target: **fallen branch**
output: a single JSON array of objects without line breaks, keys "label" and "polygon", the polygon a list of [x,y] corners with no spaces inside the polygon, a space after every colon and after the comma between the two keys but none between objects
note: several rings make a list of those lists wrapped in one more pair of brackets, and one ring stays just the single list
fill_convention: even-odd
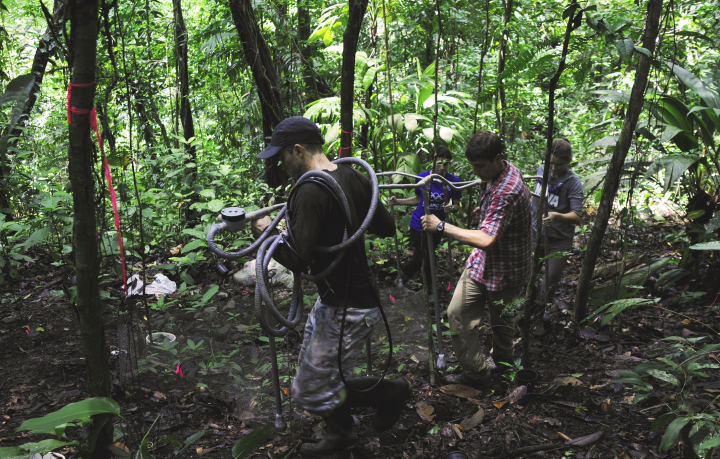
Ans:
[{"label": "fallen branch", "polygon": [[598,431],[596,433],[569,441],[562,445],[551,446],[552,444],[546,443],[534,445],[518,448],[509,453],[509,457],[512,457],[539,451],[553,451],[559,449],[573,447],[583,447],[592,445],[601,439],[604,435],[604,431]]}]

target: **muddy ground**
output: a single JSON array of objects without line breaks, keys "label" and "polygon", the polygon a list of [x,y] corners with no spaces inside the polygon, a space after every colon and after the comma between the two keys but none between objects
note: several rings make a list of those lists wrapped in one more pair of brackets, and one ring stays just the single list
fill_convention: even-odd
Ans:
[{"label": "muddy ground", "polygon": [[[705,266],[696,274],[671,288],[655,289],[652,283],[663,271],[654,274],[639,295],[662,298],[660,306],[631,309],[601,329],[597,320],[580,335],[564,327],[572,308],[585,235],[579,233],[571,263],[552,312],[553,333],[530,339],[530,361],[540,378],[517,400],[517,383],[508,380],[505,388],[493,392],[457,391],[430,384],[427,310],[419,283],[402,292],[394,286],[388,263],[378,265],[382,302],[390,324],[395,351],[388,375],[410,379],[414,390],[398,425],[381,435],[370,430],[371,410],[357,410],[355,419],[360,441],[355,448],[329,458],[443,458],[457,448],[476,458],[507,456],[521,447],[540,445],[532,455],[545,457],[622,458],[679,458],[679,449],[658,452],[662,431],[653,431],[650,423],[669,409],[665,398],[673,395],[662,390],[641,404],[633,404],[634,391],[612,381],[620,373],[654,357],[647,352],[667,336],[707,336],[705,342],[717,341],[718,312],[706,309],[714,296]],[[204,305],[176,293],[167,298],[164,312],[153,308],[149,328],[174,334],[177,344],[158,346],[142,345],[148,326],[141,300],[104,299],[104,314],[113,378],[113,397],[120,403],[124,417],[116,447],[134,449],[150,426],[150,451],[155,457],[196,457],[229,459],[235,442],[275,420],[267,338],[259,330],[253,304],[253,290],[221,277],[209,266],[199,270],[197,290],[205,292],[213,285],[220,285],[219,293]],[[36,262],[23,267],[21,278],[4,287],[0,317],[0,448],[48,438],[15,431],[24,420],[41,416],[87,397],[85,369],[75,313],[63,292],[71,283],[72,272],[52,266],[46,254],[36,254]],[[289,396],[289,385],[296,368],[300,334],[292,333],[278,343],[286,431],[275,431],[250,457],[297,458],[293,450],[302,441],[314,441],[322,432],[321,420],[298,408]],[[631,229],[630,252],[637,254],[636,268],[662,257],[680,260],[680,242],[668,242],[664,237],[671,228],[681,229],[680,223],[659,223]],[[467,253],[455,252],[452,276],[443,268],[438,278],[441,304],[446,308]],[[704,386],[690,389],[697,410],[718,410],[713,401],[718,371],[713,369]],[[374,374],[379,374],[387,364],[387,335],[381,326],[374,333],[372,346]],[[602,432],[602,438],[588,446],[566,448],[564,441]],[[603,262],[610,266],[619,251],[610,232]],[[207,434],[177,456],[178,444],[200,430]],[[709,291],[706,295],[677,302],[679,296],[697,290]],[[447,335],[444,344],[451,367],[456,364]],[[312,303],[315,287],[305,286],[306,302]],[[118,297],[118,282],[106,284],[113,297]],[[490,334],[485,327],[481,332],[489,352]],[[290,292],[275,290],[276,299],[281,302]],[[68,428],[69,438],[79,438],[83,432]],[[62,451],[68,459],[73,455],[72,447]],[[520,329],[515,357],[520,357]]]}]

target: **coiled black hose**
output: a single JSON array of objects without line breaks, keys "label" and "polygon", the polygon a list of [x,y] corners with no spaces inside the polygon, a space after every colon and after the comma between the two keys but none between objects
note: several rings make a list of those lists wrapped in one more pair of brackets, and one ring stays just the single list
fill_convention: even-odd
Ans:
[{"label": "coiled black hose", "polygon": [[[378,180],[373,170],[368,163],[360,159],[351,157],[335,160],[335,164],[355,164],[361,166],[368,174],[371,184],[371,202],[366,216],[354,233],[348,237],[348,233],[352,227],[352,215],[347,198],[338,182],[328,172],[313,170],[307,172],[301,176],[289,198],[290,203],[300,187],[308,183],[314,183],[326,189],[343,209],[346,225],[341,243],[333,246],[318,246],[314,248],[318,253],[337,254],[331,263],[321,272],[316,274],[294,273],[293,292],[290,309],[287,318],[279,311],[273,302],[269,290],[268,265],[276,249],[283,243],[291,247],[294,243],[290,229],[290,217],[286,204],[258,239],[248,248],[235,252],[223,252],[214,242],[214,236],[227,228],[222,224],[213,225],[208,235],[208,245],[211,251],[224,258],[235,259],[245,256],[256,250],[256,275],[255,308],[259,322],[267,334],[276,337],[281,337],[298,324],[302,316],[303,297],[302,288],[302,278],[315,282],[322,280],[336,268],[343,258],[347,250],[361,238],[371,224],[377,209],[379,194]],[[349,386],[342,372],[342,354],[343,340],[348,301],[346,289],[346,294],[338,348],[338,365],[341,379],[347,388],[354,392],[367,392],[373,390],[379,382],[369,389],[360,391]],[[372,289],[386,327],[390,347],[387,366],[380,379],[384,378],[389,370],[392,357],[392,337],[387,319],[376,291]],[[272,234],[282,218],[286,219],[288,229],[280,235]],[[271,325],[268,321],[267,311],[280,324],[280,328]],[[368,284],[372,285],[371,279],[367,277]],[[366,271],[360,267],[362,272]]]}]

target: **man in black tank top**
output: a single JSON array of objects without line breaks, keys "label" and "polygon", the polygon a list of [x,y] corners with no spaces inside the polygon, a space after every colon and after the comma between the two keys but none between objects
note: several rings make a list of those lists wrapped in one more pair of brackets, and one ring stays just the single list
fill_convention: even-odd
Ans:
[{"label": "man in black tank top", "polygon": [[[377,284],[368,264],[363,237],[345,251],[341,262],[326,278],[318,282],[319,297],[308,318],[299,358],[299,368],[292,386],[292,393],[298,405],[311,413],[322,416],[326,423],[326,434],[318,444],[302,444],[300,452],[305,455],[321,455],[352,447],[357,440],[350,411],[352,407],[378,407],[372,426],[378,431],[386,430],[396,423],[410,391],[410,384],[404,380],[380,380],[376,377],[351,377],[356,362],[379,317]],[[274,253],[274,258],[293,272],[321,273],[331,262],[336,255],[319,253],[314,249],[319,246],[332,246],[342,242],[346,224],[345,211],[328,189],[316,183],[307,183],[296,190],[288,209],[290,238]],[[324,171],[337,181],[346,196],[352,216],[348,236],[355,232],[368,213],[372,194],[371,184],[360,172],[348,166],[334,164],[328,160],[322,149],[323,139],[317,126],[312,121],[299,116],[286,119],[275,128],[270,145],[258,157],[264,159],[276,157],[296,181],[306,172],[313,170]],[[382,237],[393,236],[396,225],[388,212],[379,202],[369,231]],[[351,388],[358,390],[367,390],[378,384],[372,391],[359,393],[345,387],[340,377],[337,360],[340,330],[344,307],[347,307],[342,355],[343,374]],[[253,222],[251,229],[257,237],[270,223],[269,216]]]}]

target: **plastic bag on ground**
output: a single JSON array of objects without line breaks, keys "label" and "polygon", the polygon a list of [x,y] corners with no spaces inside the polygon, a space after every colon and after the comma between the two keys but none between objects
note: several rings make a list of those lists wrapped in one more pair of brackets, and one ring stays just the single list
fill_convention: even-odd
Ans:
[{"label": "plastic bag on ground", "polygon": [[[154,281],[145,287],[145,294],[149,295],[153,294],[157,297],[164,296],[176,292],[176,283],[171,280],[166,276],[162,274],[156,274]],[[128,280],[128,289],[127,296],[142,295],[144,282],[139,277],[137,273]]]}]

